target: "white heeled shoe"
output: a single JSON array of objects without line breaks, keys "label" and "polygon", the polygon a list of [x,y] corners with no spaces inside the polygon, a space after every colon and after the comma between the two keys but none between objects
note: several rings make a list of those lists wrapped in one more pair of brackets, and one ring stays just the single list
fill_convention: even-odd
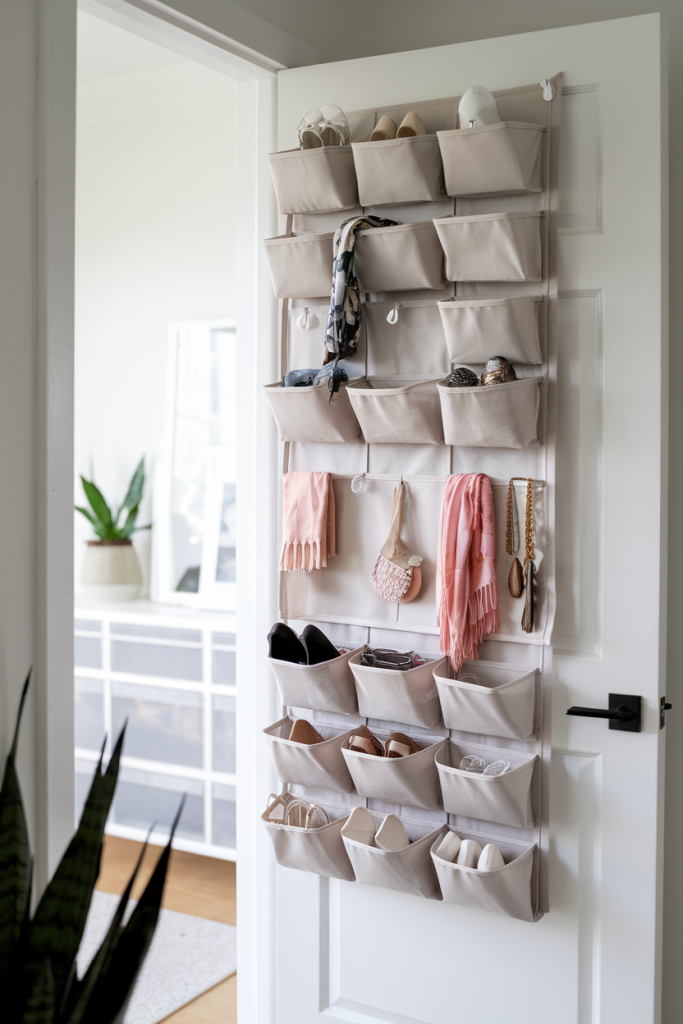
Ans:
[{"label": "white heeled shoe", "polygon": [[314,107],[309,108],[302,118],[297,128],[297,136],[300,149],[309,149],[343,145],[349,144],[350,131],[346,117],[343,111],[336,104],[328,104],[321,109]]}]

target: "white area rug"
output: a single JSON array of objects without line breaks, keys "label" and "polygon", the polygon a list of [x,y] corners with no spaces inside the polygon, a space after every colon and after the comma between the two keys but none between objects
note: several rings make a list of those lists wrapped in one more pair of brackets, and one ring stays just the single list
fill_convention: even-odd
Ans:
[{"label": "white area rug", "polygon": [[[154,938],[126,1013],[124,1024],[156,1024],[236,971],[236,927],[172,911],[162,909]],[[118,903],[119,896],[95,890],[77,960],[78,974],[82,977],[105,935]],[[136,901],[130,901],[127,913],[131,913]]]}]

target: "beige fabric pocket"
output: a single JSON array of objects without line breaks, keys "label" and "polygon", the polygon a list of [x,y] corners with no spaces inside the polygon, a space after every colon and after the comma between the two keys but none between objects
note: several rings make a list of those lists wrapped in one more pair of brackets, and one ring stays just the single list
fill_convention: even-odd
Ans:
[{"label": "beige fabric pocket", "polygon": [[532,923],[535,918],[534,900],[532,894],[532,881],[537,845],[523,844],[450,828],[462,839],[473,838],[483,847],[487,842],[494,842],[500,850],[506,866],[493,871],[479,871],[475,868],[463,867],[440,858],[436,852],[442,840],[441,835],[431,847],[431,854],[444,901],[500,914]]},{"label": "beige fabric pocket", "polygon": [[355,252],[355,267],[360,287],[364,292],[375,293],[409,290],[441,288],[444,284],[443,271],[443,255],[434,222],[423,222],[362,230],[356,235]]},{"label": "beige fabric pocket", "polygon": [[275,294],[277,298],[296,298],[321,297],[331,294],[334,251],[333,246],[334,232],[320,234],[284,235],[262,240],[269,266]]},{"label": "beige fabric pocket", "polygon": [[445,726],[449,729],[526,741],[534,735],[534,719],[537,671],[526,671],[501,663],[474,661],[464,663],[460,675],[477,677],[480,683],[448,678],[449,663],[441,663],[434,671]]},{"label": "beige fabric pocket", "polygon": [[359,711],[362,717],[417,726],[428,729],[440,727],[442,723],[441,710],[433,671],[444,659],[433,661],[406,671],[384,669],[361,665],[359,652],[348,660],[355,682]]},{"label": "beige fabric pocket", "polygon": [[450,387],[443,381],[437,385],[440,398],[445,442],[449,445],[463,447],[525,448],[538,440],[538,416],[540,405],[540,379],[533,378],[492,385],[469,387]]},{"label": "beige fabric pocket", "polygon": [[475,282],[480,281],[541,281],[542,270],[540,219],[543,214],[539,211],[484,214],[438,218],[434,223],[446,257],[446,275],[449,281]]},{"label": "beige fabric pocket", "polygon": [[[365,303],[363,311],[367,333],[372,342],[367,347],[367,376],[380,378],[401,376],[410,377],[444,376],[448,371],[450,363],[448,356],[442,318],[436,300],[407,300],[396,303],[389,301]],[[388,314],[397,319],[393,324],[387,321]]]},{"label": "beige fabric pocket", "polygon": [[353,791],[354,784],[341,751],[343,743],[348,741],[349,733],[335,735],[334,731],[316,723],[316,727],[321,734],[332,733],[320,743],[308,744],[288,740],[293,722],[288,716],[263,731],[269,746],[272,758],[279,778],[283,783],[300,785],[320,789],[349,793]]},{"label": "beige fabric pocket", "polygon": [[[413,840],[410,846],[398,851],[386,851],[356,841],[345,836],[342,828],[342,838],[354,871],[356,879],[360,883],[434,899],[441,900],[436,871],[430,855],[430,850],[435,841],[444,831],[443,827],[413,839],[413,836],[423,833],[424,829],[417,826],[411,826],[404,822],[408,835]],[[381,818],[373,814],[379,827]]]},{"label": "beige fabric pocket", "polygon": [[273,659],[269,659],[275,678],[282,704],[286,706],[344,714],[357,715],[358,707],[354,679],[348,663],[353,656],[359,656],[366,647],[363,645],[332,660],[311,666]]},{"label": "beige fabric pocket", "polygon": [[264,387],[282,441],[320,442],[333,443],[350,441],[360,437],[361,429],[348,397],[348,382],[343,382],[333,395],[325,384],[306,387],[284,387],[279,381]]},{"label": "beige fabric pocket", "polygon": [[[459,744],[449,741],[440,748],[435,757],[440,780],[444,809],[449,813],[471,818],[524,828],[533,826],[532,787],[534,770],[538,757],[511,750],[476,744]],[[501,776],[486,776],[461,770],[457,767],[464,756],[474,754],[483,758],[489,763],[498,760],[510,761],[511,768]]]},{"label": "beige fabric pocket", "polygon": [[507,297],[453,299],[441,300],[438,304],[451,363],[484,363],[494,354],[503,356],[511,362],[537,364],[542,362],[539,334],[538,311],[542,297],[513,296]]},{"label": "beige fabric pocket", "polygon": [[299,828],[269,821],[265,812],[262,819],[273,845],[277,862],[282,866],[349,881],[355,880],[354,872],[340,833],[349,816],[344,817],[316,829]]},{"label": "beige fabric pocket", "polygon": [[360,424],[365,441],[369,443],[408,444],[442,444],[444,439],[437,385],[438,377],[427,380],[414,381],[398,384],[376,379],[355,381],[349,384],[347,391],[351,405]]},{"label": "beige fabric pocket", "polygon": [[304,150],[294,149],[269,154],[268,158],[279,211],[281,215],[304,213],[329,212],[353,208],[358,205],[358,190],[352,148],[348,145]]},{"label": "beige fabric pocket", "polygon": [[353,156],[355,164],[360,202],[363,207],[438,200],[446,197],[441,156],[437,135],[424,135],[376,142],[360,141],[352,143]]},{"label": "beige fabric pocket", "polygon": [[[341,750],[357,792],[360,796],[382,800],[390,803],[432,809],[439,808],[441,798],[438,774],[435,762],[435,754],[444,741],[440,740],[411,755],[397,758],[381,757],[347,749],[352,730],[343,741]],[[389,734],[374,733],[385,743]]]},{"label": "beige fabric pocket", "polygon": [[443,163],[447,194],[451,196],[461,196],[542,191],[542,144],[545,126],[518,122],[501,122],[493,125],[437,132]]}]

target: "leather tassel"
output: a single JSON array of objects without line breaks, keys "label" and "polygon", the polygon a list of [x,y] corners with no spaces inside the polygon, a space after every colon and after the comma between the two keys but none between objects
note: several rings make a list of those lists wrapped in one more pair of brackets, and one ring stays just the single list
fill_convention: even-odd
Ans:
[{"label": "leather tassel", "polygon": [[531,560],[526,563],[524,570],[525,602],[521,624],[523,632],[532,633],[534,626],[534,564]]},{"label": "leather tassel", "polygon": [[512,563],[508,580],[508,585],[510,593],[513,598],[517,598],[522,595],[524,584],[523,570],[519,559],[515,558]]}]

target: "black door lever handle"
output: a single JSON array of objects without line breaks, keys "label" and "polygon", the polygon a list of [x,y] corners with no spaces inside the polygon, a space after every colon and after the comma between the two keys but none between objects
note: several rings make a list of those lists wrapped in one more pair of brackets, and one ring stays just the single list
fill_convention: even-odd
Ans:
[{"label": "black door lever handle", "polygon": [[568,709],[566,714],[571,716],[595,718],[609,720],[609,728],[620,731],[641,732],[641,697],[639,696],[609,693],[609,709],[592,708],[573,706]]}]

